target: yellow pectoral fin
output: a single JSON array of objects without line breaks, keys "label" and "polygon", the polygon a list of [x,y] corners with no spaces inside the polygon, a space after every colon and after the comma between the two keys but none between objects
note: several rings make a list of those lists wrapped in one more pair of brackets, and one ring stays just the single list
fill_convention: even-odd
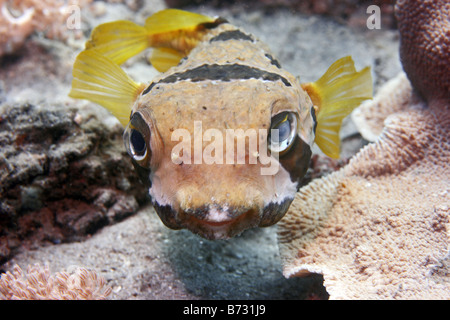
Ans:
[{"label": "yellow pectoral fin", "polygon": [[181,10],[175,9],[167,9],[158,12],[147,18],[145,25],[147,30],[151,34],[163,33],[172,32],[178,30],[185,30],[194,29],[198,27],[199,25],[207,23],[212,23],[216,20],[214,18],[199,14]]},{"label": "yellow pectoral fin", "polygon": [[112,60],[115,63],[120,65],[130,58],[136,55],[149,47],[149,37],[146,28],[129,21],[122,20],[103,24],[98,26],[92,31],[90,39],[86,42],[86,49],[95,48],[98,52]]},{"label": "yellow pectoral fin", "polygon": [[86,99],[96,103],[106,108],[125,126],[127,125],[133,104],[140,93],[146,86],[135,82],[116,64],[108,58],[100,54],[94,49],[82,51],[77,57],[74,65],[73,74],[72,88],[69,94],[70,97],[80,99]]},{"label": "yellow pectoral fin", "polygon": [[340,148],[340,142],[339,133],[343,119],[347,116],[363,101],[368,99],[372,99],[372,94],[373,88],[371,74],[369,66],[358,72],[357,72],[351,57],[344,57],[333,63],[327,71],[317,82],[302,84],[303,89],[308,93],[314,105],[318,107],[316,116],[317,120],[317,124],[315,141],[322,151],[327,155],[333,158],[339,158]]},{"label": "yellow pectoral fin", "polygon": [[170,68],[179,64],[180,60],[185,56],[175,49],[167,48],[156,48],[153,52],[150,61],[153,66],[160,72],[165,72]]}]

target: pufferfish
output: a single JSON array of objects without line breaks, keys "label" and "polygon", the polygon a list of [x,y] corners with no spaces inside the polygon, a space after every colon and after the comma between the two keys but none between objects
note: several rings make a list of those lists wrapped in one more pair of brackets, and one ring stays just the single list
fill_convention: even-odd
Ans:
[{"label": "pufferfish", "polygon": [[[286,213],[308,168],[314,142],[328,156],[338,159],[340,146],[339,133],[342,121],[361,101],[372,98],[372,82],[369,66],[357,72],[350,56],[335,61],[318,81],[301,84],[297,78],[282,68],[267,46],[254,36],[220,18],[216,18],[175,9],[167,9],[150,16],[142,26],[129,21],[117,21],[100,25],[93,30],[84,50],[78,55],[74,64],[71,97],[90,100],[108,109],[124,126],[124,143],[138,174],[147,187],[154,207],[162,222],[171,229],[187,229],[207,239],[221,239],[233,237],[250,228],[271,226],[279,221]],[[149,62],[161,73],[146,84],[136,83],[120,68],[121,64],[149,47],[154,48]],[[239,143],[245,147],[239,158],[233,153],[226,159],[226,151],[237,150]],[[215,161],[198,161],[197,154],[209,154]],[[269,174],[263,174],[263,169],[268,167],[268,163],[277,167]],[[250,132],[266,132],[255,139],[251,138]]]}]

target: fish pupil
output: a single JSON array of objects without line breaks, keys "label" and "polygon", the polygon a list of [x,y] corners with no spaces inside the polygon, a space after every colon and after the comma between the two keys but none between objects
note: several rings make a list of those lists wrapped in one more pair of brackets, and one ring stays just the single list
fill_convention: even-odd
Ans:
[{"label": "fish pupil", "polygon": [[283,142],[284,141],[289,138],[290,134],[290,123],[287,121],[285,121],[279,125],[277,129],[278,129],[278,141],[275,141],[274,137],[272,137],[272,141],[275,143]]},{"label": "fish pupil", "polygon": [[131,130],[130,140],[132,147],[132,148],[134,152],[133,153],[137,155],[141,155],[145,152],[146,146],[146,144],[144,138],[140,132],[134,129]]}]

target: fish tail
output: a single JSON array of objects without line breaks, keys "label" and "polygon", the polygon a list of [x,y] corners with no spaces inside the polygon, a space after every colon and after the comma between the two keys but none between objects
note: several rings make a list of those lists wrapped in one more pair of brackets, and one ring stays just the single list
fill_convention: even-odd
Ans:
[{"label": "fish tail", "polygon": [[198,43],[208,29],[224,22],[223,20],[214,18],[199,14],[177,9],[167,9],[158,12],[147,18],[145,25],[151,41],[151,46],[158,49],[155,49],[150,59],[151,64],[160,72],[165,72],[171,67],[177,65],[181,59],[187,55]]},{"label": "fish tail", "polygon": [[86,49],[90,49],[94,48],[99,53],[108,58],[116,64],[120,65],[133,56],[138,54],[150,46],[151,42],[148,35],[147,29],[130,21],[120,20],[99,25],[92,31],[90,39],[86,43]]},{"label": "fish tail", "polygon": [[127,125],[133,104],[139,94],[145,87],[145,85],[136,83],[114,62],[93,49],[82,51],[78,56],[74,64],[72,87],[69,96],[78,99],[86,99],[103,106],[107,109],[125,126]]},{"label": "fish tail", "polygon": [[176,9],[167,9],[158,12],[146,19],[145,26],[141,26],[129,21],[124,20],[102,24],[95,28],[92,33],[90,39],[86,44],[86,49],[93,48],[119,65],[149,47],[158,48],[164,49],[156,52],[151,58],[150,61],[158,71],[165,71],[169,68],[178,64],[182,57],[186,56],[197,44],[207,29],[224,22],[223,20],[214,18],[199,14]]},{"label": "fish tail", "polygon": [[199,26],[211,24],[219,20],[221,24],[223,20],[195,13],[177,9],[168,9],[157,12],[146,19],[145,26],[150,34],[163,34],[179,30],[188,30],[195,31]]},{"label": "fish tail", "polygon": [[315,107],[317,123],[315,142],[326,155],[332,158],[339,158],[340,154],[340,138],[339,134],[343,119],[347,116],[363,101],[368,99],[372,99],[373,88],[370,67],[366,67],[357,73],[352,58],[348,56],[338,60],[330,66],[326,73],[317,82],[302,84],[303,89],[308,93]]}]

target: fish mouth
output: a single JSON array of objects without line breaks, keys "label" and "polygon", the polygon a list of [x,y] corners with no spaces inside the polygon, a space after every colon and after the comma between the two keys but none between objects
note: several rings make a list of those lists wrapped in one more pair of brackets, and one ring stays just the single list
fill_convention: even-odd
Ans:
[{"label": "fish mouth", "polygon": [[169,205],[161,206],[156,202],[153,203],[155,209],[161,220],[168,228],[176,230],[183,229],[188,229],[193,233],[210,240],[223,239],[227,239],[240,234],[247,229],[258,227],[268,227],[278,222],[284,215],[287,211],[293,199],[294,198],[288,198],[280,203],[275,203],[271,202],[262,208],[257,207],[249,208],[223,208],[217,207],[212,210],[210,206],[205,205],[195,209],[184,210],[176,209]]},{"label": "fish mouth", "polygon": [[201,215],[184,212],[178,216],[184,227],[190,230],[190,231],[210,240],[221,239],[227,239],[237,235],[250,228],[257,227],[259,223],[259,216],[256,210],[250,209],[236,216],[231,216],[226,212],[221,213],[221,217],[217,217],[217,214],[213,213],[209,213],[203,216]]},{"label": "fish mouth", "polygon": [[225,226],[230,225],[235,222],[236,219],[234,219],[226,221],[220,221],[222,222],[204,220],[203,221],[198,219],[192,218],[192,220],[196,220],[197,223],[213,227],[221,227]]}]

